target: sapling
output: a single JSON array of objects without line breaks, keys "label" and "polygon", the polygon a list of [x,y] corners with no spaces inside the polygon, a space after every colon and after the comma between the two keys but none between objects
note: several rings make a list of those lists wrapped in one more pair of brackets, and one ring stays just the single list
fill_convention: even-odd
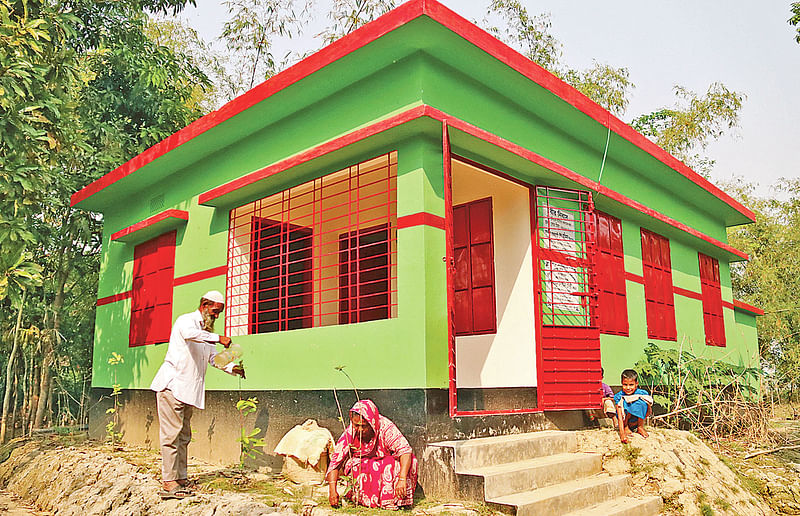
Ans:
[{"label": "sapling", "polygon": [[[345,485],[345,493],[353,491],[356,499],[358,499],[357,485],[354,478],[348,475],[346,475],[339,478]],[[339,399],[337,390],[334,385],[333,391],[339,415],[338,419],[341,423],[343,427],[343,435],[346,431],[347,427]],[[352,379],[346,371],[344,370],[346,366],[343,365],[334,367],[335,370],[340,372],[346,376],[350,383],[354,391],[357,401],[360,401],[360,397],[357,389]],[[351,456],[353,451],[353,447],[350,448]],[[360,468],[360,461],[357,466]],[[356,478],[358,475],[358,470],[356,473]]]},{"label": "sapling", "polygon": [[110,395],[113,401],[113,407],[106,410],[106,414],[111,414],[111,418],[106,427],[106,431],[107,439],[113,447],[117,442],[122,440],[122,432],[118,432],[117,429],[119,422],[119,412],[118,414],[119,403],[118,398],[121,393],[121,386],[117,381],[117,369],[119,365],[124,362],[123,356],[113,351],[107,362],[111,365],[112,375],[112,391]]}]

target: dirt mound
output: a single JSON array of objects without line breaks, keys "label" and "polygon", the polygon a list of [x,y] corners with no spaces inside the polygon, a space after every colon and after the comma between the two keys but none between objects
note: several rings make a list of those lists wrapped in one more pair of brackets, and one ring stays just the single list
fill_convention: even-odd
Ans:
[{"label": "dirt mound", "polygon": [[190,514],[195,515],[259,515],[279,512],[277,508],[261,503],[248,495],[233,493],[200,493],[183,500],[161,500],[159,496],[160,484],[155,478],[122,459],[97,450],[84,447],[43,446],[43,442],[31,442],[14,450],[8,459],[0,465],[0,486],[41,509],[65,516],[86,516],[99,515],[122,516]]},{"label": "dirt mound", "polygon": [[773,515],[773,511],[751,488],[742,478],[717,456],[713,450],[689,432],[675,430],[649,429],[650,437],[646,439],[634,434],[629,445],[622,445],[618,433],[610,429],[595,429],[577,432],[579,451],[603,453],[603,469],[613,474],[632,473],[632,491],[638,495],[660,495],[664,501],[664,514],[696,515],[715,514],[746,515]]}]

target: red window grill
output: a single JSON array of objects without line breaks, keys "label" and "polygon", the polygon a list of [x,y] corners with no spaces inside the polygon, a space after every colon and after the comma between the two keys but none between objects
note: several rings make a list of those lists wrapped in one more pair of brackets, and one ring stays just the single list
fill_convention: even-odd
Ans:
[{"label": "red window grill", "polygon": [[455,294],[455,332],[456,336],[487,334],[496,333],[495,282],[492,213],[492,198],[486,198],[453,207],[454,254],[455,264],[454,284]]},{"label": "red window grill", "polygon": [[369,321],[396,317],[397,297],[397,244],[396,185],[397,152],[392,152],[326,175],[234,209],[230,214],[227,289],[226,333],[233,336]]},{"label": "red window grill", "polygon": [[641,236],[642,256],[648,337],[663,340],[677,340],[669,241],[665,238],[643,228],[641,228]]},{"label": "red window grill", "polygon": [[599,297],[597,314],[600,333],[628,336],[628,313],[626,295],[626,285],[621,220],[603,212],[596,211],[596,245],[597,249],[595,269],[598,293]]},{"label": "red window grill", "polygon": [[593,222],[593,207],[589,192],[546,187],[536,187],[537,236],[539,245],[538,254],[540,278],[542,325],[591,327],[593,322],[592,317],[594,300],[591,274],[594,246],[591,237]]},{"label": "red window grill", "polygon": [[134,249],[132,304],[129,343],[130,347],[157,343],[168,342],[171,330],[173,286],[176,236],[176,231],[172,231],[138,245]]},{"label": "red window grill", "polygon": [[699,262],[701,285],[703,314],[706,345],[726,347],[726,341],[722,305],[719,265],[717,260],[702,253],[698,253],[699,257]]}]

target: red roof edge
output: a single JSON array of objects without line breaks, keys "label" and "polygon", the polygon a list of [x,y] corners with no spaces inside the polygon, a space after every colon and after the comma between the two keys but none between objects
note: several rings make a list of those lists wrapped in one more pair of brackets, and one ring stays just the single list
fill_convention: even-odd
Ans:
[{"label": "red roof edge", "polygon": [[550,91],[599,123],[640,148],[724,202],[749,219],[755,221],[754,213],[707,180],[602,107],[534,62],[435,0],[410,0],[278,74],[172,135],[72,195],[71,202],[73,206],[193,138],[333,62],[421,15],[428,16],[531,80]]},{"label": "red roof edge", "polygon": [[734,299],[733,302],[734,308],[749,312],[754,314],[758,316],[762,316],[765,314],[764,310],[739,300]]},{"label": "red roof edge", "polygon": [[187,211],[174,209],[169,209],[143,220],[116,232],[111,235],[111,240],[119,240],[136,232],[152,226],[157,223],[171,218],[188,221],[189,215]]}]

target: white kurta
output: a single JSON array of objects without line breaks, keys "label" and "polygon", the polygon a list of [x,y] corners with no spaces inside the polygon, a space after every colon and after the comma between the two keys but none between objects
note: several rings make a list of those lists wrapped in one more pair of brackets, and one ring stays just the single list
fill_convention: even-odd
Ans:
[{"label": "white kurta", "polygon": [[[217,352],[215,343],[219,342],[219,335],[202,329],[203,323],[201,312],[197,311],[179,316],[172,327],[168,349],[163,363],[152,381],[150,389],[157,392],[169,389],[178,401],[203,409],[205,402],[205,375],[208,364],[214,365],[213,360]],[[231,374],[235,363],[230,363],[223,370]]]}]

